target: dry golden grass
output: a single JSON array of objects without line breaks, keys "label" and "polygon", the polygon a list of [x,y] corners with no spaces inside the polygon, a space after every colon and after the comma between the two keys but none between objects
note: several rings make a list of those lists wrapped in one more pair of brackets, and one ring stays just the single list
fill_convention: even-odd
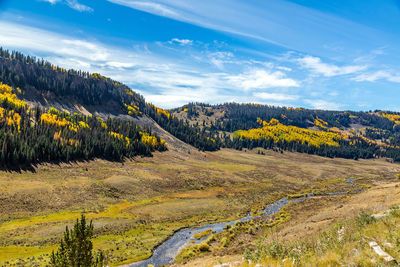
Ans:
[{"label": "dry golden grass", "polygon": [[[383,259],[376,255],[368,245],[368,241],[376,241],[396,259],[400,259],[398,245],[399,235],[398,228],[400,221],[400,210],[393,215],[379,219],[375,223],[360,225],[358,217],[363,212],[370,214],[388,210],[400,204],[400,182],[391,182],[383,181],[379,184],[357,195],[344,196],[314,197],[297,204],[291,204],[288,208],[293,217],[287,222],[273,229],[260,230],[258,237],[253,239],[246,245],[254,251],[258,248],[257,242],[262,239],[261,250],[267,254],[260,258],[261,266],[338,266],[342,265],[361,266],[385,266]],[[256,262],[250,264],[243,260],[243,250],[239,254],[232,248],[228,248],[223,251],[217,251],[205,256],[191,260],[182,264],[177,264],[173,266],[212,266],[223,263],[237,263],[233,266],[254,266]],[[268,255],[268,246],[274,242],[286,246],[289,250],[276,258]],[[296,265],[292,264],[293,258],[292,247],[297,247],[301,252]],[[339,241],[338,237],[338,231],[343,227],[343,235]],[[388,242],[394,246],[386,245]],[[239,238],[245,239],[243,235]]]},{"label": "dry golden grass", "polygon": [[[271,151],[265,151],[265,155],[258,155],[256,151],[239,151],[225,149],[212,153],[193,152],[189,154],[171,151],[155,154],[154,158],[137,158],[122,164],[99,160],[70,164],[52,165],[48,164],[39,166],[35,172],[0,172],[0,265],[8,261],[16,262],[19,258],[26,259],[30,253],[37,258],[37,250],[41,249],[46,253],[60,238],[65,225],[72,225],[75,219],[83,212],[95,222],[96,235],[95,246],[106,250],[111,265],[130,262],[149,256],[152,248],[178,228],[242,216],[253,208],[262,206],[273,196],[279,194],[294,194],[302,191],[319,190],[348,190],[352,187],[344,181],[350,177],[356,177],[359,184],[377,184],[387,177],[391,179],[400,171],[400,166],[381,160],[358,160],[330,159],[298,153],[278,153]],[[32,249],[25,253],[7,253],[4,251],[16,251],[27,247]]]}]

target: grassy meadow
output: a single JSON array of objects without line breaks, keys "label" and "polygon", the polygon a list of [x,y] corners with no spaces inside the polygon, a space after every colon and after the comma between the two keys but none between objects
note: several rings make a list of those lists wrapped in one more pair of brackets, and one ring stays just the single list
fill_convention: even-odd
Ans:
[{"label": "grassy meadow", "polygon": [[[94,222],[95,232],[94,247],[104,251],[109,265],[114,266],[144,259],[150,256],[152,249],[179,228],[238,218],[258,209],[280,196],[289,195],[295,198],[302,193],[364,190],[379,185],[395,181],[400,170],[400,166],[381,160],[358,160],[332,159],[296,153],[265,151],[265,156],[253,151],[239,151],[224,149],[213,153],[170,151],[156,154],[151,158],[137,158],[124,164],[99,160],[57,165],[46,164],[38,166],[35,172],[0,172],[0,265],[46,265],[49,255],[61,238],[66,225],[72,225],[82,212]],[[235,229],[234,237],[228,240],[225,232],[210,242],[212,251],[204,254],[219,255],[241,253],[248,247],[252,247],[254,242],[265,235],[264,230],[270,221]],[[320,196],[296,205],[290,205],[281,218],[282,225],[289,227],[298,216],[308,216],[303,206],[314,200],[314,206],[322,209],[340,201],[351,201],[344,196]],[[348,183],[348,178],[353,178],[354,184]],[[225,238],[225,247],[220,241]],[[289,232],[286,236],[295,235]]]}]

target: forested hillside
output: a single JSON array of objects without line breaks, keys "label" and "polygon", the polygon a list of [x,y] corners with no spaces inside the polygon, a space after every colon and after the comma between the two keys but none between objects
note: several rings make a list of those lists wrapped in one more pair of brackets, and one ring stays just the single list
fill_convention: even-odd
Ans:
[{"label": "forested hillside", "polygon": [[101,158],[114,161],[121,161],[125,158],[130,158],[138,155],[151,156],[151,152],[157,150],[162,151],[166,149],[165,141],[147,131],[142,129],[131,122],[108,118],[105,122],[100,117],[79,115],[66,112],[61,112],[53,107],[46,111],[38,106],[32,109],[28,106],[26,102],[18,99],[16,94],[22,91],[18,88],[13,88],[0,82],[0,143],[2,147],[0,154],[0,167],[13,169],[28,168],[35,164],[43,162],[67,162],[77,160],[88,160],[96,158]]},{"label": "forested hillside", "polygon": [[[399,161],[400,157],[400,113],[382,111],[364,112],[315,110],[248,104],[227,103],[222,105],[210,105],[198,103],[192,103],[173,110],[165,110],[145,102],[144,98],[123,84],[98,74],[64,69],[43,60],[18,53],[0,49],[0,82],[2,82],[2,132],[1,141],[4,148],[2,158],[2,166],[23,162],[30,164],[46,161],[66,161],[99,157],[116,160],[137,155],[150,155],[152,150],[164,150],[168,147],[158,136],[152,135],[151,129],[143,129],[129,121],[129,117],[136,118],[145,117],[182,141],[204,151],[214,151],[222,147],[239,149],[260,147],[269,149],[294,151],[332,157],[361,158],[387,157]],[[104,114],[100,117],[70,113],[65,110],[48,109],[52,104],[59,104],[82,107],[91,114]],[[125,120],[106,118],[124,115]],[[96,141],[91,140],[90,136],[95,137]]]},{"label": "forested hillside", "polygon": [[239,149],[260,147],[270,149],[286,150],[332,157],[361,158],[388,157],[400,161],[400,113],[381,111],[365,112],[343,111],[312,110],[301,108],[278,107],[255,104],[246,104],[228,103],[221,105],[210,105],[199,103],[191,103],[180,108],[175,109],[170,112],[190,124],[200,128],[211,136],[220,137],[223,141],[224,146]]},{"label": "forested hillside", "polygon": [[[190,126],[179,120],[165,111],[145,102],[144,98],[125,85],[96,73],[92,74],[85,72],[73,70],[68,70],[55,66],[48,62],[34,57],[26,56],[18,52],[10,52],[0,48],[0,82],[10,86],[13,88],[19,99],[48,106],[50,104],[59,103],[72,106],[76,105],[81,106],[93,114],[99,111],[103,114],[118,115],[124,114],[133,117],[147,116],[151,118],[167,131],[181,140],[196,147],[201,150],[215,150],[219,149],[219,143],[199,131],[199,128]],[[22,110],[19,115],[30,116],[28,111]],[[131,123],[128,127],[135,128],[136,126]],[[60,115],[61,121],[67,115]],[[81,121],[90,120],[87,117]],[[27,130],[23,126],[22,131]],[[127,122],[119,122],[121,123],[130,124]],[[90,125],[91,128],[96,125]]]}]

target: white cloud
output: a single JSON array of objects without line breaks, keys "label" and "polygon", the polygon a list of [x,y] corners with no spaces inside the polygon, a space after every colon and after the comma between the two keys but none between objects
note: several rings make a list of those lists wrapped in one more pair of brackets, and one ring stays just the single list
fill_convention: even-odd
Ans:
[{"label": "white cloud", "polygon": [[299,87],[299,82],[295,80],[290,78],[286,78],[286,75],[280,71],[276,71],[272,72],[267,70],[261,69],[253,69],[253,70],[234,76],[228,76],[227,78],[230,83],[235,86],[241,88],[245,90],[270,88],[277,87]]},{"label": "white cloud", "polygon": [[289,72],[293,70],[292,69],[288,67],[283,66],[280,66],[276,67],[277,69]]},{"label": "white cloud", "polygon": [[140,10],[147,12],[169,17],[178,15],[174,10],[162,4],[157,3],[150,1],[140,1],[120,0],[109,0],[109,2],[110,2],[121,5]]},{"label": "white cloud", "polygon": [[80,12],[93,12],[93,9],[90,7],[80,3],[76,0],[66,0],[68,6]]},{"label": "white cloud", "polygon": [[209,53],[208,56],[210,60],[211,64],[212,64],[218,68],[218,69],[223,70],[224,68],[224,64],[229,63],[238,63],[231,60],[234,56],[233,53],[229,52],[222,52],[220,51],[218,52]]},{"label": "white cloud", "polygon": [[171,40],[167,42],[170,43],[176,43],[183,46],[186,45],[191,45],[193,44],[193,40],[186,39],[182,39],[174,38]]},{"label": "white cloud", "polygon": [[361,82],[366,81],[370,82],[374,82],[378,80],[384,79],[388,81],[393,82],[400,83],[400,74],[392,74],[392,72],[384,70],[380,70],[375,72],[369,73],[364,73],[357,76],[353,78],[354,81]]},{"label": "white cloud", "polygon": [[42,1],[51,3],[52,5],[60,1],[61,0],[40,0]]},{"label": "white cloud", "polygon": [[324,63],[320,58],[311,56],[305,56],[305,57],[298,59],[298,61],[303,68],[305,68],[309,69],[313,72],[328,77],[343,75],[356,73],[366,69],[367,67],[368,66],[358,65],[339,66],[332,64]]},{"label": "white cloud", "polygon": [[298,95],[294,95],[275,93],[270,93],[263,92],[259,93],[254,93],[254,96],[258,98],[259,99],[265,100],[280,101],[291,101],[296,100],[300,97]]},{"label": "white cloud", "polygon": [[310,105],[313,109],[328,110],[339,110],[342,106],[342,105],[337,103],[325,101],[326,100],[316,99],[317,100],[306,99],[304,102]]},{"label": "white cloud", "polygon": [[135,66],[135,65],[131,63],[123,62],[110,61],[106,63],[106,65],[112,67],[122,69],[127,68],[131,68]]},{"label": "white cloud", "polygon": [[[65,3],[71,8],[76,10],[80,12],[93,12],[94,10],[90,7],[86,5],[79,3],[78,0],[65,0]],[[41,1],[47,2],[53,5],[57,3],[63,1],[61,0],[38,0]]]}]

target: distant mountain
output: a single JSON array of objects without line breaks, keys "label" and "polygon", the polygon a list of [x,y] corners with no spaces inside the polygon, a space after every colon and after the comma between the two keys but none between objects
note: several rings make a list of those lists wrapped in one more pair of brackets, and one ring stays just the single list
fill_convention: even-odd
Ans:
[{"label": "distant mountain", "polygon": [[10,52],[0,48],[0,144],[2,148],[0,156],[0,167],[6,168],[15,167],[26,167],[36,163],[92,159],[97,157],[113,160],[119,160],[138,155],[150,155],[153,150],[165,150],[168,145],[186,147],[184,142],[201,150],[218,150],[220,145],[203,133],[200,133],[199,128],[187,125],[173,116],[167,111],[145,102],[144,98],[125,85],[96,73],[92,74],[85,72],[64,69],[53,65],[48,62],[16,52]]},{"label": "distant mountain", "polygon": [[223,146],[239,149],[260,147],[270,149],[295,151],[305,153],[316,154],[329,157],[360,158],[387,157],[396,161],[400,161],[400,113],[385,111],[373,111],[365,112],[314,110],[299,108],[278,107],[255,104],[246,104],[228,103],[220,105],[210,105],[199,103],[191,103],[185,106],[169,111],[176,117],[195,127],[200,127],[202,131],[215,138],[220,138]]}]

